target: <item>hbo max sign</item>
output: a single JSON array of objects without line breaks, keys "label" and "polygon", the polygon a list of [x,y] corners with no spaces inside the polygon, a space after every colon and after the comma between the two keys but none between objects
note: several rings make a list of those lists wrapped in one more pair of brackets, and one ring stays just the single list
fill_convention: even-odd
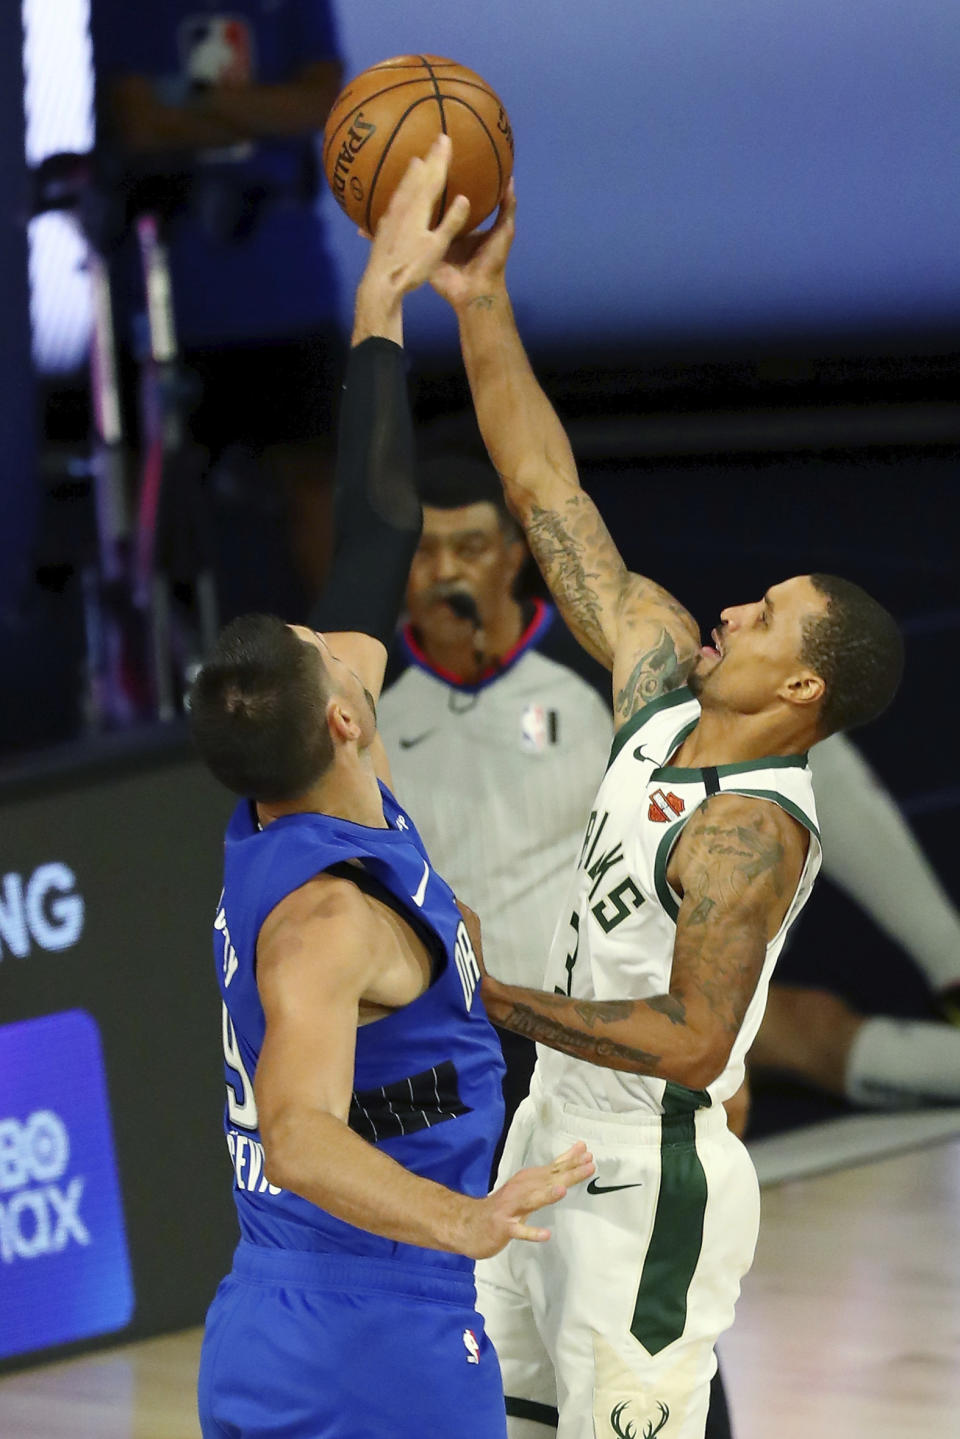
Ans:
[{"label": "hbo max sign", "polygon": [[0,1027],[0,1274],[4,1318],[0,1328],[0,1357],[25,1353],[121,1329],[131,1320],[134,1300],[99,1031],[91,1015],[77,1009]]},{"label": "hbo max sign", "polygon": [[68,1168],[71,1148],[69,1133],[63,1120],[50,1109],[32,1113],[24,1123],[14,1118],[0,1119],[0,1261],[8,1263],[16,1257],[30,1260],[40,1255],[60,1252],[71,1242],[89,1246],[92,1238],[79,1212],[86,1178],[76,1173],[65,1185],[61,1184]]}]

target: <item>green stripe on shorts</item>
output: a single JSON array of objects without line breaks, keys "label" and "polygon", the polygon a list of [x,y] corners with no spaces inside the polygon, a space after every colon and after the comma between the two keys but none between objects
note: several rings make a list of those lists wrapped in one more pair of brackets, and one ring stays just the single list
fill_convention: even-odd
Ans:
[{"label": "green stripe on shorts", "polygon": [[695,1145],[695,1109],[689,1105],[694,1092],[680,1089],[675,1102],[669,1085],[663,1099],[665,1110],[676,1108],[677,1112],[663,1114],[661,1144],[661,1180],[653,1228],[638,1289],[630,1331],[651,1355],[657,1354],[681,1336],[686,1325],[687,1295],[700,1255],[707,1193],[706,1177]]}]

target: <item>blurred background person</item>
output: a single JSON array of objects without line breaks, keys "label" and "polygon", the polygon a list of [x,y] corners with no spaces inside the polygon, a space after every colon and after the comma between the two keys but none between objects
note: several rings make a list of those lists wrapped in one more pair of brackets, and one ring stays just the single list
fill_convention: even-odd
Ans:
[{"label": "blurred background person", "polygon": [[[126,203],[145,191],[171,210],[170,261],[175,321],[188,372],[197,381],[190,426],[195,440],[208,450],[220,492],[251,511],[253,521],[233,535],[230,574],[246,576],[246,585],[221,598],[228,615],[264,597],[264,519],[279,508],[290,516],[280,544],[294,554],[298,584],[290,585],[290,566],[281,552],[271,568],[269,598],[287,612],[318,587],[327,553],[332,398],[344,348],[337,322],[337,283],[318,209],[317,136],[343,80],[334,19],[328,0],[241,0],[228,6],[184,0],[155,0],[138,7],[121,0],[91,0],[91,25],[97,89],[98,146],[107,154],[105,180],[115,179]],[[114,267],[118,330],[124,346],[143,351],[143,280],[135,243],[128,234]]]},{"label": "blurred background person", "polygon": [[[811,749],[810,758],[822,835],[824,874],[909,956],[929,987],[931,1000],[954,1024],[864,1013],[837,994],[815,986],[773,981],[769,1004],[749,1058],[751,1070],[767,1069],[797,1077],[859,1107],[896,1108],[935,1102],[960,1103],[960,1030],[956,1026],[956,999],[960,968],[960,916],[899,807],[854,743],[840,734]],[[838,981],[843,981],[843,952],[835,956]],[[794,943],[804,944],[802,929]]]}]

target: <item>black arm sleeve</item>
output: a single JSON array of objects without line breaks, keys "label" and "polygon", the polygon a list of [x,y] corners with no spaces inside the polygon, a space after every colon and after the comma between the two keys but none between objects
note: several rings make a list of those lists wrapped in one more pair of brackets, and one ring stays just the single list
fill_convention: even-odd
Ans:
[{"label": "black arm sleeve", "polygon": [[340,413],[336,469],[334,557],[329,578],[310,616],[311,627],[324,631],[351,631],[372,635],[389,647],[403,601],[410,565],[419,541],[423,515],[415,487],[413,435],[402,348],[385,338],[371,337],[350,351]]}]

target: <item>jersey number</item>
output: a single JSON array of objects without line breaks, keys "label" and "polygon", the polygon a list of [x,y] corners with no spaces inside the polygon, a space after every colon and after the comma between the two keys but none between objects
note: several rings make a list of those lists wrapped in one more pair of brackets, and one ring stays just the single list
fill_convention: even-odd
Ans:
[{"label": "jersey number", "polygon": [[258,1117],[253,1087],[243,1063],[233,1024],[225,1003],[222,1003],[222,1034],[224,1061],[229,1074],[233,1076],[226,1084],[228,1115],[231,1123],[245,1129],[256,1130],[258,1126]]},{"label": "jersey number", "polygon": [[603,930],[607,935],[615,928],[632,912],[637,910],[645,902],[645,898],[632,879],[626,878],[617,885],[599,902],[592,907],[592,912]]},{"label": "jersey number", "polygon": [[572,982],[573,970],[577,959],[580,939],[580,921],[578,913],[574,911],[570,918],[570,924],[573,929],[575,938],[572,950],[565,956],[565,966],[567,977],[566,989],[555,984],[555,993],[570,997],[572,993]]}]

